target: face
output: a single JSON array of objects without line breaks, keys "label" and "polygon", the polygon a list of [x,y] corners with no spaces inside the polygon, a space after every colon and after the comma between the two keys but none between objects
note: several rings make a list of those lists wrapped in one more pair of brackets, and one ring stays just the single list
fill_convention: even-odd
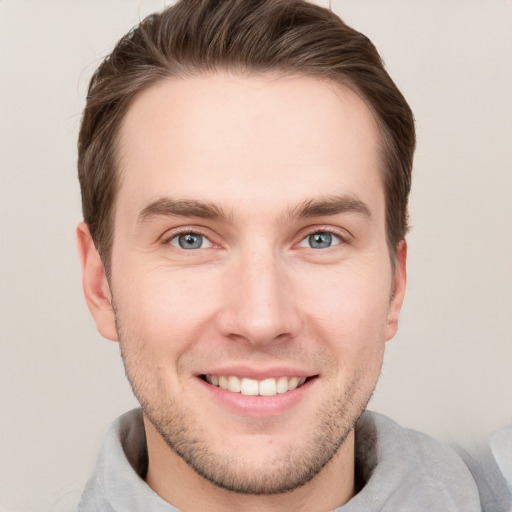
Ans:
[{"label": "face", "polygon": [[397,269],[393,274],[386,243],[384,193],[378,129],[365,103],[351,90],[312,78],[216,75],[163,81],[142,93],[129,109],[121,130],[119,153],[121,180],[116,206],[110,287],[115,313],[95,314],[100,332],[113,339],[119,338],[126,371],[147,419],[148,441],[159,435],[193,470],[218,486],[244,493],[274,493],[296,488],[319,474],[339,450],[368,401],[380,372],[385,342],[394,335],[405,282],[405,246],[399,246]]}]

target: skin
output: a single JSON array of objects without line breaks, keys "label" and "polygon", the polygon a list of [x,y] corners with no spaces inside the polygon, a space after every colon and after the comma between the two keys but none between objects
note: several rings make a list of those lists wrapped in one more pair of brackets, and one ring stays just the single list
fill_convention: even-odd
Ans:
[{"label": "skin", "polygon": [[[395,272],[386,245],[384,198],[378,128],[366,104],[350,89],[304,76],[242,76],[219,73],[190,78],[164,80],[138,95],[122,124],[119,151],[121,182],[116,203],[110,284],[85,223],[77,229],[85,295],[101,335],[120,342],[125,367],[135,393],[144,409],[149,458],[147,482],[164,500],[186,511],[275,510],[330,510],[348,501],[354,493],[354,424],[368,402],[379,376],[386,341],[394,336],[405,289],[406,242],[398,245]],[[302,375],[310,377],[302,388],[270,399],[260,396],[245,403],[242,397],[207,384],[200,375],[231,372],[236,375]],[[179,234],[196,233],[205,238],[199,249],[181,249]],[[332,245],[321,249],[311,245],[313,233],[330,233]]]}]

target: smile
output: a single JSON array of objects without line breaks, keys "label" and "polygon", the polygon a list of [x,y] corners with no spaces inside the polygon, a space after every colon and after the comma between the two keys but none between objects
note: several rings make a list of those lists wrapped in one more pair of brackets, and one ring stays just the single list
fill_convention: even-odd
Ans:
[{"label": "smile", "polygon": [[258,380],[244,377],[230,376],[205,375],[203,379],[210,384],[231,392],[249,396],[273,396],[277,394],[285,393],[303,385],[306,381],[306,377],[288,377],[284,376],[276,378],[269,378],[262,380]]}]

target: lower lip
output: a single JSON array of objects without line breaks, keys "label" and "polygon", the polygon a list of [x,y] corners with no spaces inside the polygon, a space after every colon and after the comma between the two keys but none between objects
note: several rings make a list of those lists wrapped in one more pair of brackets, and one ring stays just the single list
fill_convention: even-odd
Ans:
[{"label": "lower lip", "polygon": [[299,402],[304,399],[306,394],[314,384],[317,379],[310,379],[299,387],[284,393],[268,396],[257,395],[255,396],[250,396],[239,393],[232,392],[210,384],[198,377],[198,380],[205,390],[212,398],[233,411],[239,414],[250,416],[272,416],[281,414],[292,408]]}]

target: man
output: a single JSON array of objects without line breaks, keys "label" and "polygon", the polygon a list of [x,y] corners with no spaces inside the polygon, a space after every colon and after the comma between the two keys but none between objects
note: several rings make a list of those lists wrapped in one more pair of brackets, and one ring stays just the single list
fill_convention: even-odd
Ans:
[{"label": "man", "polygon": [[79,171],[85,220],[77,229],[85,295],[100,334],[120,343],[125,370],[141,408],[117,419],[105,437],[95,471],[82,496],[79,510],[211,511],[240,510],[318,511],[479,510],[478,492],[469,472],[454,453],[421,434],[403,429],[383,416],[364,412],[380,373],[385,343],[394,336],[405,291],[407,206],[415,138],[413,117],[407,103],[386,72],[372,43],[329,11],[302,1],[264,0],[185,0],[147,19],[121,40],[92,78],[79,137]]}]

